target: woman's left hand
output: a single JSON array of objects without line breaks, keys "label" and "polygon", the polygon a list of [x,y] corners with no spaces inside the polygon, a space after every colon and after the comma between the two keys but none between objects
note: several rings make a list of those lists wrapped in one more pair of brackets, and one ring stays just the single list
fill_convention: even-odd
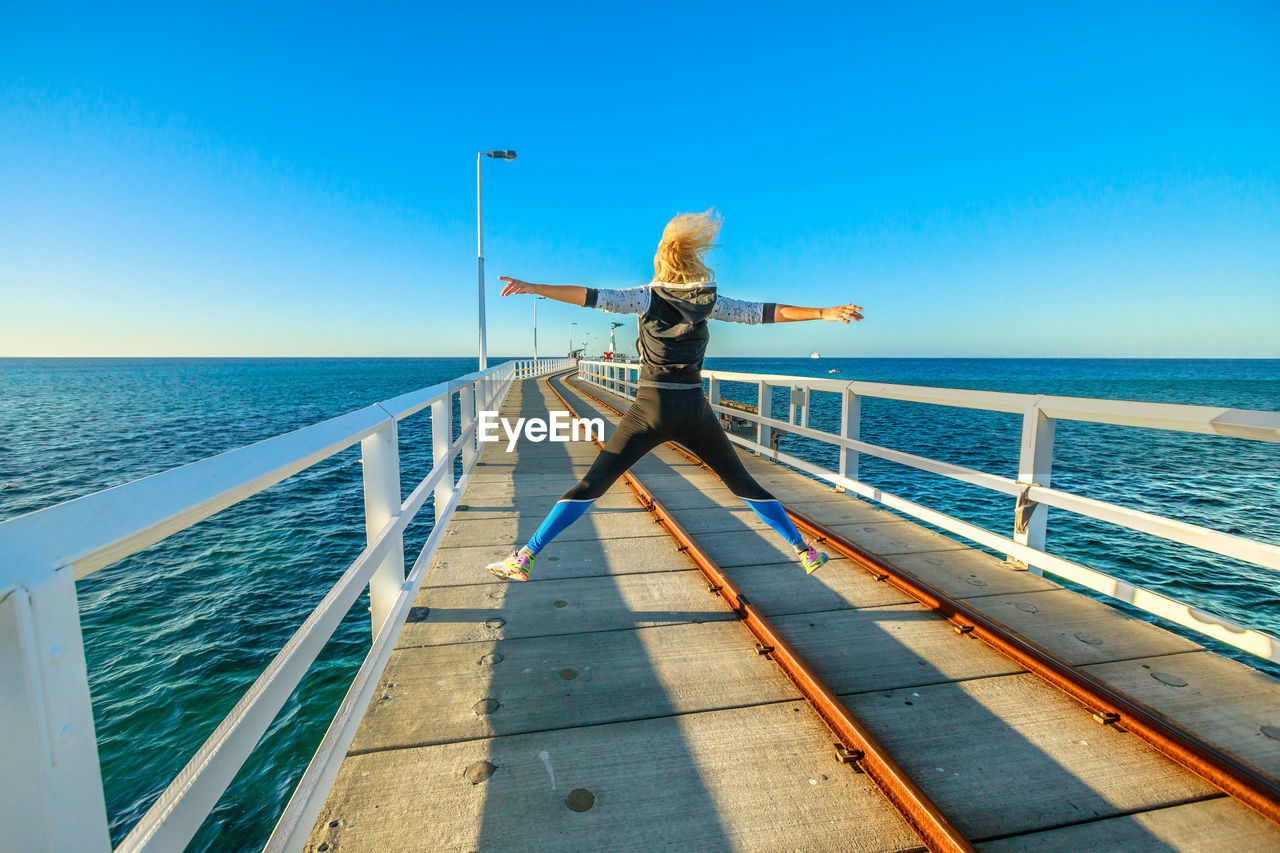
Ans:
[{"label": "woman's left hand", "polygon": [[847,323],[863,320],[862,307],[851,303],[844,305],[821,309],[821,319],[828,321],[833,321]]},{"label": "woman's left hand", "polygon": [[501,293],[502,296],[521,294],[535,294],[537,285],[510,277],[500,276],[499,280],[506,283]]}]

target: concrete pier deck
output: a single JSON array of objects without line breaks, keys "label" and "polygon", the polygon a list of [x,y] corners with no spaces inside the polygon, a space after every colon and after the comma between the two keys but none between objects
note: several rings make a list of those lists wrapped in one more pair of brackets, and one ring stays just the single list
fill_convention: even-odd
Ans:
[{"label": "concrete pier deck", "polygon": [[[921,849],[921,841],[869,780],[832,759],[832,735],[773,663],[756,653],[752,636],[706,588],[704,578],[621,482],[539,556],[528,584],[497,583],[482,567],[528,537],[555,500],[585,472],[597,450],[587,443],[487,445],[345,762],[307,845],[310,850],[734,850],[889,851]],[[967,838],[983,850],[1280,850],[1280,829],[1122,731],[1096,724],[1082,707],[983,644],[959,636],[924,607],[839,558],[806,578],[787,546],[710,473],[663,447],[633,471],[750,597]],[[773,463],[743,455],[750,469],[780,499],[1123,690],[1276,778],[1280,774],[1280,684],[1197,645]],[[543,379],[516,383],[504,405],[503,416],[543,416],[562,407]],[[580,414],[616,417],[557,379]]]}]

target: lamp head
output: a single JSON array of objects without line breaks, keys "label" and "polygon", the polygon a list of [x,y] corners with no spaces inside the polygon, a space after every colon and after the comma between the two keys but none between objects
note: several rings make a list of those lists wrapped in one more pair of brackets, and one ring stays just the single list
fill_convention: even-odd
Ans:
[{"label": "lamp head", "polygon": [[513,160],[516,159],[517,153],[513,150],[490,150],[492,151],[481,152],[486,156],[495,159]]}]

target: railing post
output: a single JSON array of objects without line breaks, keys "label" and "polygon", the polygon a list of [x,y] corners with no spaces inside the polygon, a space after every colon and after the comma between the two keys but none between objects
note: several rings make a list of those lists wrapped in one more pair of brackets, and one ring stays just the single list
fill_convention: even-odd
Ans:
[{"label": "railing post", "polygon": [[[460,413],[460,425],[463,433],[475,422],[477,415],[474,385],[469,383],[459,389]],[[477,455],[477,435],[473,435],[464,442],[461,451],[462,467],[464,473],[471,468]]]},{"label": "railing post", "polygon": [[[844,438],[860,441],[861,396],[847,392],[842,395],[840,435]],[[839,474],[852,480],[859,480],[859,453],[851,448],[841,447],[839,453]],[[844,491],[844,487],[836,487],[840,491]]]},{"label": "railing post", "polygon": [[[3,849],[39,853],[86,850],[106,852],[111,849],[72,568],[53,571],[33,566],[30,580],[0,592],[0,826],[4,827]],[[7,554],[5,568],[17,574],[18,567]]]},{"label": "railing post", "polygon": [[[375,431],[361,441],[365,511],[366,541],[371,544],[388,522],[401,514],[400,470],[398,452],[398,424],[392,417]],[[397,598],[405,580],[404,568],[403,533],[397,535],[386,556],[373,573],[369,582],[372,631],[375,637],[380,631]]]},{"label": "railing post", "polygon": [[434,490],[434,504],[437,514],[445,506],[452,494],[454,486],[453,471],[453,461],[448,455],[452,439],[452,399],[450,395],[431,404],[433,471],[436,466],[447,465],[447,470],[438,482]]},{"label": "railing post", "polygon": [[708,391],[707,395],[711,405],[720,405],[721,400],[720,387],[720,379],[711,376],[708,380]]},{"label": "railing post", "polygon": [[[765,381],[761,380],[757,382],[757,413],[760,418],[772,417],[772,396],[770,387]],[[763,448],[770,448],[772,429],[761,422],[757,424],[757,443]]]},{"label": "railing post", "polygon": [[804,386],[794,386],[789,389],[789,403],[788,422],[802,426],[807,426],[808,422],[807,412],[809,400],[809,389]]},{"label": "railing post", "polygon": [[[1055,420],[1044,415],[1037,405],[1033,404],[1024,412],[1017,481],[1025,487],[1033,484],[1045,487],[1050,486],[1055,428]],[[1048,507],[1029,502],[1024,496],[1020,496],[1015,507],[1015,541],[1043,551],[1046,545],[1047,519]],[[1041,574],[1037,567],[1028,567],[1033,574]],[[1014,562],[1021,562],[1009,557]]]}]

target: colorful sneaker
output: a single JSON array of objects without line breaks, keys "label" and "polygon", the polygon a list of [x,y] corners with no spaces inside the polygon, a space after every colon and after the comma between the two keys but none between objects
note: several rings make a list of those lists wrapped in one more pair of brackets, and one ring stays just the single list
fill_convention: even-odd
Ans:
[{"label": "colorful sneaker", "polygon": [[805,544],[805,550],[800,551],[798,555],[805,570],[806,574],[811,574],[827,562],[829,558],[827,554],[816,550],[813,543],[810,542]]},{"label": "colorful sneaker", "polygon": [[486,569],[494,575],[500,578],[512,581],[528,581],[533,557],[521,557],[518,552],[514,551],[501,561],[489,564]]}]

